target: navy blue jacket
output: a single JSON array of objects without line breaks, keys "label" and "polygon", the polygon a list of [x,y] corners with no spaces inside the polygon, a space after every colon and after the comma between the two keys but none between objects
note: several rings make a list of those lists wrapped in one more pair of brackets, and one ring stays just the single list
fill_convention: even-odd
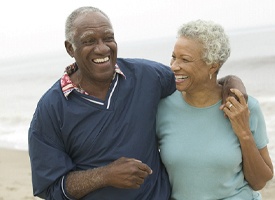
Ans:
[{"label": "navy blue jacket", "polygon": [[31,163],[34,195],[44,198],[57,200],[66,199],[62,186],[63,177],[69,172],[75,170],[84,170],[106,165],[121,157],[136,158],[152,168],[153,174],[147,177],[139,189],[120,189],[112,187],[101,188],[91,193],[81,199],[110,200],[122,199],[129,200],[165,200],[170,198],[170,186],[167,173],[160,159],[156,137],[156,126],[155,122],[158,103],[163,98],[173,93],[175,89],[174,75],[168,67],[156,62],[140,59],[118,59],[117,63],[126,78],[117,74],[108,92],[106,101],[102,101],[102,105],[89,101],[83,97],[96,101],[100,100],[73,91],[66,100],[62,92],[59,79],[43,96],[38,104],[29,129],[29,152]]}]

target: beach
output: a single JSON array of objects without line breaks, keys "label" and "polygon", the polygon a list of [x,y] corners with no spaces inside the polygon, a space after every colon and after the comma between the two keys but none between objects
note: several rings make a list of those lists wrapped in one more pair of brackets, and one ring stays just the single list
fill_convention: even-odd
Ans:
[{"label": "beach", "polygon": [[[31,175],[29,159],[28,155],[26,151],[10,149],[6,149],[0,148],[0,172],[1,170],[0,177],[0,200],[37,200],[41,198],[33,197],[32,193]],[[274,200],[275,194],[275,181],[274,179],[267,184],[267,185],[261,192],[263,200]]]},{"label": "beach", "polygon": [[0,200],[32,200],[40,198],[34,198],[32,194],[31,175],[30,164],[28,154],[27,152],[22,150],[6,149],[2,148],[0,151],[0,180],[1,180],[0,185]]},{"label": "beach", "polygon": [[[1,88],[0,111],[0,200],[23,200],[40,199],[32,197],[31,172],[27,148],[27,134],[29,125],[38,100],[51,85],[62,76],[63,71],[65,67],[74,61],[69,57],[65,52],[52,52],[43,56],[39,55],[24,59],[18,58],[4,61],[0,61],[1,66],[0,81]],[[232,55],[219,72],[219,78],[229,74],[234,74],[241,78],[245,85],[248,93],[257,99],[260,103],[265,118],[269,140],[268,148],[274,167],[275,165],[275,79],[275,41],[274,37],[275,33],[275,28],[270,31],[264,32],[243,33],[232,36]],[[149,41],[123,44],[119,46],[119,57],[139,57],[146,58],[158,61],[168,65],[174,40],[164,40]],[[264,200],[275,200],[275,179],[273,178],[261,192]]]}]

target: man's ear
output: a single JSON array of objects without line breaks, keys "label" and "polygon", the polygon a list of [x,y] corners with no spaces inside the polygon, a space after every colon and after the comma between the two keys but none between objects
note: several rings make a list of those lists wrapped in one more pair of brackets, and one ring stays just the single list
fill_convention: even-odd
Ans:
[{"label": "man's ear", "polygon": [[74,49],[72,43],[70,43],[70,42],[66,40],[65,43],[65,47],[68,54],[72,57],[74,57]]}]

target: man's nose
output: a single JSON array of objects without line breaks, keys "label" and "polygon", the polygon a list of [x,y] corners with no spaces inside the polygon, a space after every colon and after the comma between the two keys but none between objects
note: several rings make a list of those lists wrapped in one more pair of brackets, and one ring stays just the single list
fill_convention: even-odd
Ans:
[{"label": "man's nose", "polygon": [[108,53],[110,49],[103,41],[99,41],[94,50],[96,54],[97,53]]}]

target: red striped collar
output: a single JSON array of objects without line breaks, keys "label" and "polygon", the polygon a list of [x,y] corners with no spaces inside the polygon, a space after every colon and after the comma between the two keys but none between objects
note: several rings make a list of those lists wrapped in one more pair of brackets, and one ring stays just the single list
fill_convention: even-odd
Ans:
[{"label": "red striped collar", "polygon": [[[63,75],[60,80],[61,84],[62,91],[66,99],[67,99],[69,94],[74,90],[75,90],[83,94],[89,95],[88,93],[78,87],[71,81],[70,76],[78,70],[78,67],[76,63],[74,63],[66,67]],[[117,64],[115,66],[115,71],[114,75],[113,79],[117,73],[121,75],[126,79],[126,77],[123,72],[122,72]]]}]

